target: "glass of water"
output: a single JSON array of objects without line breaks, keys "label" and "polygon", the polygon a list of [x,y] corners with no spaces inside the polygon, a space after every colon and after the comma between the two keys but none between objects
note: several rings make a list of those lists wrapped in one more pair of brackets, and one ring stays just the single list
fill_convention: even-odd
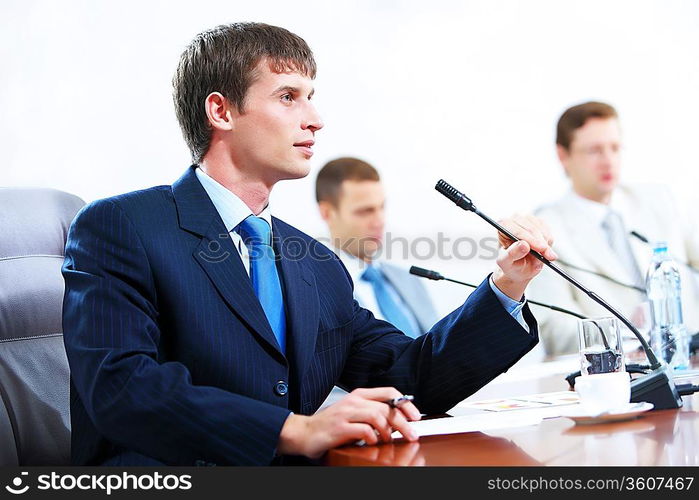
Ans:
[{"label": "glass of water", "polygon": [[615,317],[581,319],[578,324],[580,349],[581,375],[587,375],[603,373],[621,372],[625,371],[625,367],[620,323]]}]

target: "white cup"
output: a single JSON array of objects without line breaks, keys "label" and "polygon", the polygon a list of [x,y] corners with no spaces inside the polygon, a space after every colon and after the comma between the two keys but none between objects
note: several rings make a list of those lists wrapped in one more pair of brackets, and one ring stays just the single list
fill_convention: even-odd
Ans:
[{"label": "white cup", "polygon": [[630,402],[630,379],[627,371],[618,372],[584,375],[577,377],[575,381],[575,388],[580,397],[582,405],[586,412],[592,415],[614,411],[622,408]]}]

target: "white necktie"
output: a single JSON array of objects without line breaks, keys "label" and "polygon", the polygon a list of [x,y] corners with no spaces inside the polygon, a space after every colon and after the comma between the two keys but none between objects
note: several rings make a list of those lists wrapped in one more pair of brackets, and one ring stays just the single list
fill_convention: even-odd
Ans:
[{"label": "white necktie", "polygon": [[641,288],[645,288],[644,278],[639,268],[633,253],[629,242],[629,238],[620,215],[610,209],[601,226],[605,231],[610,246],[618,257],[621,264],[632,284]]}]

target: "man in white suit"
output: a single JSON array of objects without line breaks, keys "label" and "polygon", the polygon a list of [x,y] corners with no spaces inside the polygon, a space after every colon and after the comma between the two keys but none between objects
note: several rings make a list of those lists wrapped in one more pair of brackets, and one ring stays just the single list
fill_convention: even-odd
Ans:
[{"label": "man in white suit", "polygon": [[346,157],[330,161],[320,171],[316,180],[316,196],[321,216],[328,226],[332,245],[353,279],[355,297],[360,305],[372,311],[377,318],[388,320],[410,337],[417,337],[427,332],[439,318],[428,294],[419,278],[409,274],[407,270],[377,258],[384,238],[384,213],[385,195],[379,175],[375,168],[366,162],[356,158]]},{"label": "man in white suit", "polygon": [[[571,190],[560,199],[537,210],[536,214],[547,222],[555,239],[553,247],[565,269],[628,317],[642,330],[650,327],[645,296],[645,273],[652,256],[651,245],[632,235],[633,231],[652,241],[667,241],[669,251],[676,261],[699,265],[699,233],[678,210],[668,190],[658,185],[619,185],[622,139],[617,113],[611,105],[598,102],[588,102],[567,109],[559,119],[556,138],[558,158],[571,182]],[[571,309],[592,318],[611,315],[577,289],[550,271],[545,271],[529,286],[528,297]],[[556,312],[542,311],[538,313],[541,326],[541,334],[547,353],[551,355],[575,352],[579,349],[576,319]],[[684,319],[690,334],[699,330],[699,296],[695,274],[681,265]]]}]

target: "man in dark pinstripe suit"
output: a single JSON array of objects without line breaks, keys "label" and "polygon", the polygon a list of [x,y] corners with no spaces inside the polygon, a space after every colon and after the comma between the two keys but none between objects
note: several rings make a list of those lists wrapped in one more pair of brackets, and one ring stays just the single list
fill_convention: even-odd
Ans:
[{"label": "man in dark pinstripe suit", "polygon": [[[352,282],[336,255],[323,245],[269,214],[270,189],[280,180],[307,176],[315,134],[323,125],[311,101],[315,62],[304,40],[284,29],[251,22],[218,27],[198,35],[182,55],[173,84],[177,116],[195,163],[171,186],[161,186],[93,202],[80,212],[70,229],[63,272],[65,277],[64,338],[71,370],[72,461],[76,464],[139,465],[269,464],[283,462],[286,456],[318,457],[331,447],[363,438],[368,444],[390,440],[391,431],[399,429],[408,440],[416,439],[408,423],[424,413],[444,412],[515,363],[538,342],[536,322],[523,301],[524,289],[542,266],[527,255],[529,244],[553,261],[548,233],[535,218],[519,217],[503,222],[524,241],[501,251],[499,268],[458,308],[418,339],[409,338],[356,304],[352,297]],[[334,383],[352,392],[343,400],[315,414]],[[393,409],[384,402],[405,393],[414,394],[415,401]],[[266,235],[258,241],[248,237],[253,226]],[[276,261],[263,274],[261,265]]]}]

